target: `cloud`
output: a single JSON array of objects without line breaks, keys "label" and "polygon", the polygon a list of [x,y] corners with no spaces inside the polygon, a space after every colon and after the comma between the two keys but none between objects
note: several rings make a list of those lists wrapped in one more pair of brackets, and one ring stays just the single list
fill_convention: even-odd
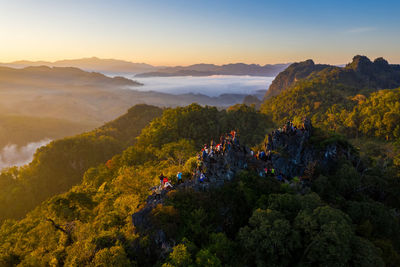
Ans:
[{"label": "cloud", "polygon": [[371,32],[377,30],[377,28],[375,27],[356,27],[354,28],[349,29],[345,32],[350,33],[362,33]]},{"label": "cloud", "polygon": [[0,170],[7,167],[16,166],[21,166],[27,164],[32,161],[35,151],[40,147],[46,145],[52,141],[49,139],[45,139],[43,140],[29,143],[25,146],[19,147],[15,144],[11,144],[7,145],[0,150]]},{"label": "cloud", "polygon": [[225,93],[246,94],[255,94],[259,90],[266,90],[269,86],[274,78],[274,77],[241,76],[220,75],[214,75],[216,76],[196,77],[189,76],[181,77],[164,77],[136,78],[134,79],[144,84],[144,86],[131,88],[135,90],[152,91],[175,94],[196,93],[212,96],[218,96]]}]

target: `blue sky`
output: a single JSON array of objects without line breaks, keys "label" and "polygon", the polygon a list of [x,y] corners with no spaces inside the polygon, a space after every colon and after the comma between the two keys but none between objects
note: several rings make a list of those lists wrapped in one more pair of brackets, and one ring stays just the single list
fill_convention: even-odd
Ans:
[{"label": "blue sky", "polygon": [[9,61],[22,59],[41,60],[52,60],[95,56],[103,58],[115,58],[133,61],[167,65],[201,63],[218,63],[241,62],[262,64],[297,61],[311,58],[318,62],[335,64],[346,63],[356,54],[363,54],[373,58],[382,56],[394,63],[400,63],[400,21],[399,17],[400,1],[276,1],[212,1],[154,0],[138,1],[50,0],[29,0],[7,1],[0,0],[0,61]]}]

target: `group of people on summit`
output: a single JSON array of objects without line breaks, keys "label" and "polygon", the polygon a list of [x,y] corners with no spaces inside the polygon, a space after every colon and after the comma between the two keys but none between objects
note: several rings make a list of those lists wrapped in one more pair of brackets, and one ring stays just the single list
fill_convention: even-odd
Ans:
[{"label": "group of people on summit", "polygon": [[[158,199],[161,198],[162,189],[163,190],[173,189],[174,187],[166,176],[165,177],[163,173],[161,173],[159,177],[160,183],[160,185],[155,188],[155,192]],[[182,172],[178,172],[176,176],[177,178],[177,184],[179,184],[183,182],[182,177]]]},{"label": "group of people on summit", "polygon": [[[206,168],[203,164],[213,164],[218,158],[225,157],[229,157],[234,151],[241,151],[247,154],[246,149],[240,146],[239,135],[234,129],[232,131],[220,137],[219,143],[217,143],[212,140],[209,145],[205,144],[198,155],[197,162],[197,166],[196,170],[193,174],[193,178],[199,183],[203,183],[208,181],[208,177],[206,175]],[[265,163],[263,169],[259,170],[259,175],[263,177],[274,177],[279,181],[283,182],[286,179],[282,173],[277,173],[272,164],[271,156],[272,154],[268,145],[273,142],[272,138],[277,134],[293,135],[303,133],[309,129],[308,122],[305,118],[301,127],[296,127],[292,121],[288,121],[284,126],[269,134],[268,135],[268,143],[265,143],[265,150],[261,150],[256,153],[252,150],[247,155]],[[158,199],[161,195],[162,190],[174,189],[174,187],[168,178],[162,174],[159,176],[160,184],[155,190]],[[176,176],[177,184],[183,183],[182,172],[178,172]]]},{"label": "group of people on summit", "polygon": [[203,147],[200,154],[198,155],[196,172],[195,170],[193,177],[195,179],[197,178],[199,183],[203,183],[208,180],[205,173],[204,162],[206,162],[210,164],[216,162],[217,159],[221,157],[230,155],[234,151],[239,151],[240,149],[239,135],[238,135],[237,131],[233,130],[231,132],[220,136],[219,143],[215,143],[213,139],[210,143],[210,145],[206,144]]},{"label": "group of people on summit", "polygon": [[207,160],[208,158],[212,158],[217,155],[223,155],[227,153],[233,149],[239,148],[240,146],[238,133],[234,130],[232,130],[232,131],[224,136],[223,134],[220,138],[220,142],[217,144],[212,140],[209,147],[206,143],[201,151],[201,155],[199,155],[199,160]]}]

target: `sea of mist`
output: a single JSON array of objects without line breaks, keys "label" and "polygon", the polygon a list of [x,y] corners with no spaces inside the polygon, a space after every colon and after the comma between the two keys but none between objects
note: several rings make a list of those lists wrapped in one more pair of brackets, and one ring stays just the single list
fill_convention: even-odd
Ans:
[{"label": "sea of mist", "polygon": [[23,146],[18,146],[15,144],[9,144],[3,147],[0,151],[0,170],[7,167],[16,166],[21,166],[30,163],[36,150],[40,147],[45,146],[52,141],[49,139],[44,139],[37,142],[32,142],[27,144]]},{"label": "sea of mist", "polygon": [[[173,77],[159,77],[137,78],[132,74],[119,74],[115,73],[111,74],[103,73],[109,76],[121,76],[138,81],[144,84],[143,86],[131,88],[135,90],[146,91],[154,91],[172,94],[186,94],[190,93],[197,94],[202,94],[213,97],[223,94],[252,94],[262,98],[263,91],[267,90],[274,77],[243,76],[219,75],[200,77],[185,76]],[[12,166],[21,166],[30,163],[37,148],[47,144],[52,140],[48,139],[44,139],[37,142],[33,142],[20,147],[15,144],[10,144],[0,149],[0,170]]]},{"label": "sea of mist", "polygon": [[[152,77],[144,78],[134,77],[134,75],[122,74],[117,75],[132,79],[144,84],[143,86],[131,88],[135,90],[146,91],[154,91],[173,94],[185,94],[187,93],[202,94],[209,96],[218,96],[222,94],[257,94],[261,90],[267,90],[274,78],[275,77],[244,76],[223,75],[219,75],[200,77],[185,76],[171,77]],[[116,73],[112,76],[117,76]]]}]

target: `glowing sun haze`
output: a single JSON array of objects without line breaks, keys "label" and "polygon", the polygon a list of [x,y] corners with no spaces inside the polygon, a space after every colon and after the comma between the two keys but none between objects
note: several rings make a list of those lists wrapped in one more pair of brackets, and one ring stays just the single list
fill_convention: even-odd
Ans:
[{"label": "glowing sun haze", "polygon": [[46,0],[0,0],[0,61],[5,62],[17,60],[56,60],[96,56],[102,58],[113,58],[159,65],[184,65],[202,62],[220,64],[238,62],[263,64],[290,62],[312,58],[318,62],[335,64],[346,63],[356,54],[363,54],[372,58],[382,56],[392,63],[400,63],[400,20],[398,14],[400,7],[400,1],[327,1],[323,0],[313,1],[245,1],[223,0],[219,1],[149,0],[144,1]]}]

